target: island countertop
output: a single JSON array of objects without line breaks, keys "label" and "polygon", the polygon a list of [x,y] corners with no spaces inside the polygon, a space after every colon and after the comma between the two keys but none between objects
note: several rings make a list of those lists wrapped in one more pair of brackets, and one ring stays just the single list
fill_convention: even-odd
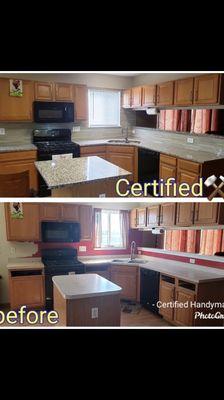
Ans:
[{"label": "island countertop", "polygon": [[96,274],[77,274],[59,276],[55,276],[52,278],[55,285],[64,299],[76,299],[94,297],[99,296],[119,294],[121,292],[122,288],[119,286]]},{"label": "island countertop", "polygon": [[97,156],[92,156],[88,157],[84,157],[67,159],[63,159],[43,161],[39,161],[35,162],[36,167],[39,172],[45,181],[49,189],[53,189],[70,186],[83,183],[93,183],[98,181],[116,178],[128,177],[131,173]]}]

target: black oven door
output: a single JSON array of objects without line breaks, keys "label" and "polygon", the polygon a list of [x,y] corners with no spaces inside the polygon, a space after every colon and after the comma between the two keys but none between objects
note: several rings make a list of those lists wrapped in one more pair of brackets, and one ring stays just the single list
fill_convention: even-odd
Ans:
[{"label": "black oven door", "polygon": [[60,243],[66,243],[79,242],[80,240],[80,224],[75,222],[49,222],[43,221],[41,225],[42,239],[43,242]]},{"label": "black oven door", "polygon": [[34,121],[40,123],[65,123],[74,122],[74,103],[58,102],[44,102],[36,101],[33,103],[34,113]]}]

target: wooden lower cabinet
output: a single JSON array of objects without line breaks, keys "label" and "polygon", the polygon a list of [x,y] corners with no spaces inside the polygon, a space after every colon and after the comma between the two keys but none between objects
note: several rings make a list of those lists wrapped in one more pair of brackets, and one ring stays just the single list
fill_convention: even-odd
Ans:
[{"label": "wooden lower cabinet", "polygon": [[[174,313],[174,322],[176,325],[185,326],[191,326],[193,325],[194,309],[193,307],[190,307],[186,308],[175,308]],[[194,302],[195,298],[195,293],[182,289],[177,289],[176,292],[175,300],[179,302],[180,303],[186,303],[191,304],[191,302]]]},{"label": "wooden lower cabinet", "polygon": [[132,173],[133,178],[134,182],[138,180],[138,150],[136,147],[130,146],[114,146],[108,145],[107,148],[107,160],[112,163]]},{"label": "wooden lower cabinet", "polygon": [[23,213],[23,218],[19,219],[16,219],[12,217],[9,203],[5,203],[5,212],[7,240],[12,241],[23,241],[21,242],[30,241],[40,241],[40,227],[39,204],[31,203],[33,204],[27,203],[22,203]]},{"label": "wooden lower cabinet", "polygon": [[[176,181],[177,175],[177,159],[174,157],[163,154],[160,154],[160,160],[159,175],[159,179],[164,181],[165,182],[170,178],[174,178]],[[163,190],[162,192],[160,188],[160,195],[163,196],[172,196],[174,192],[172,186],[168,189],[164,188],[164,192]]]},{"label": "wooden lower cabinet", "polygon": [[[175,302],[174,301],[175,285],[172,283],[164,281],[161,276],[160,280],[159,299],[160,302],[166,304]],[[159,313],[166,319],[170,321],[172,321],[173,320],[174,310],[172,306],[168,307],[166,306],[159,309]]]},{"label": "wooden lower cabinet", "polygon": [[80,153],[81,157],[97,156],[103,158],[103,159],[107,159],[106,148],[107,147],[102,145],[102,146],[98,145],[100,146],[81,146],[80,149]]},{"label": "wooden lower cabinet", "polygon": [[186,183],[190,185],[191,186],[194,184],[199,182],[199,179],[201,175],[201,164],[187,160],[179,159],[177,161],[177,183],[179,184]]},{"label": "wooden lower cabinet", "polygon": [[121,298],[123,299],[137,301],[139,300],[139,268],[135,266],[117,265],[111,265],[110,270],[110,280],[114,283],[121,287],[122,287]]},{"label": "wooden lower cabinet", "polygon": [[45,305],[44,277],[42,270],[29,270],[31,271],[26,270],[24,275],[24,271],[17,271],[10,271],[9,274],[10,303],[11,309],[17,309],[22,306],[27,306],[27,308],[43,308]]}]

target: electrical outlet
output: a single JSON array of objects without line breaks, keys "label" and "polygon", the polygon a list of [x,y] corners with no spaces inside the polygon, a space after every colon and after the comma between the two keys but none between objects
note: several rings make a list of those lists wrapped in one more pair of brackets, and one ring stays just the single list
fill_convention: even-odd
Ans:
[{"label": "electrical outlet", "polygon": [[5,128],[0,128],[0,135],[5,135]]},{"label": "electrical outlet", "polygon": [[79,246],[79,251],[82,252],[86,252],[86,246]]},{"label": "electrical outlet", "polygon": [[91,309],[91,318],[93,319],[97,319],[98,317],[98,308],[96,307],[92,308]]},{"label": "electrical outlet", "polygon": [[139,250],[138,249],[138,254],[141,255],[143,253]]},{"label": "electrical outlet", "polygon": [[73,126],[72,132],[80,132],[80,126]]},{"label": "electrical outlet", "polygon": [[191,258],[190,258],[189,262],[192,264],[195,264],[195,259]]},{"label": "electrical outlet", "polygon": [[187,139],[187,143],[193,144],[194,142],[194,138],[188,137]]},{"label": "electrical outlet", "polygon": [[135,134],[135,129],[133,129],[132,132],[132,134]]},{"label": "electrical outlet", "polygon": [[10,247],[10,255],[14,256],[16,252],[16,249],[14,247]]}]

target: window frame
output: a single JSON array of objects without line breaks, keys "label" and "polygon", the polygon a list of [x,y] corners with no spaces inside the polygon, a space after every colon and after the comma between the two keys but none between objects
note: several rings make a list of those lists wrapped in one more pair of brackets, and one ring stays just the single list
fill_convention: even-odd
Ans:
[{"label": "window frame", "polygon": [[[112,246],[102,247],[98,247],[94,246],[94,250],[98,251],[111,250],[127,250],[128,248],[128,239],[127,242],[127,246],[118,247]],[[109,231],[108,234],[109,240],[111,237],[111,217],[109,217],[108,223],[109,227]],[[118,210],[102,209],[101,212],[104,211],[105,211],[109,214],[114,213],[112,212],[119,211],[120,213],[120,210]],[[128,235],[127,231],[126,234],[127,235]],[[121,234],[122,236],[122,231]],[[95,221],[94,222],[95,224]]]},{"label": "window frame", "polygon": [[[88,87],[88,127],[93,129],[94,128],[121,128],[121,90],[119,89],[100,88],[98,88],[90,87],[89,89]],[[119,121],[118,125],[106,125],[104,124],[92,125],[90,120],[91,110],[90,103],[91,91],[108,92],[117,92],[119,95],[119,103],[118,107],[119,111]]]}]

